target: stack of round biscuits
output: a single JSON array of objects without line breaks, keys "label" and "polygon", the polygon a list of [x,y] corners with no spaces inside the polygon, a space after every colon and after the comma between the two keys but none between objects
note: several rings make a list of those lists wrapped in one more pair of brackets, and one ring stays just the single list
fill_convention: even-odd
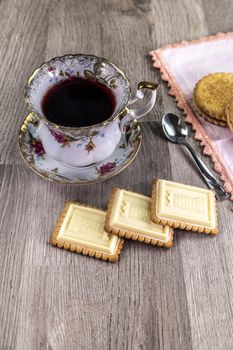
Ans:
[{"label": "stack of round biscuits", "polygon": [[200,115],[208,121],[217,125],[222,126],[228,126],[233,132],[233,74],[229,73],[213,73],[215,74],[210,74],[204,77],[200,80],[197,83],[194,90],[193,97],[195,107]]}]

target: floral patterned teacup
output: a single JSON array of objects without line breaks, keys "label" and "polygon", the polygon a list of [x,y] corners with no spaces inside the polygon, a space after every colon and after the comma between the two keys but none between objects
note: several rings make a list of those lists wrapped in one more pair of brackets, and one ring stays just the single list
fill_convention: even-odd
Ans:
[{"label": "floral patterned teacup", "polygon": [[[29,79],[25,89],[25,100],[30,110],[39,120],[39,135],[46,153],[53,158],[70,166],[87,166],[104,160],[112,154],[122,135],[125,131],[132,121],[139,118],[149,112],[155,104],[157,84],[146,82],[142,82],[138,84],[138,89],[135,98],[130,99],[131,91],[129,81],[122,70],[105,59],[91,55],[77,54],[75,55],[66,55],[62,57],[57,57],[45,63],[39,68],[35,70]],[[82,77],[88,79],[93,79],[107,85],[112,91],[115,97],[116,105],[112,115],[106,120],[96,125],[83,127],[68,127],[55,124],[48,120],[44,114],[41,105],[43,98],[49,89],[58,83],[74,77]],[[147,96],[146,102],[143,107],[133,109],[130,105]]]}]

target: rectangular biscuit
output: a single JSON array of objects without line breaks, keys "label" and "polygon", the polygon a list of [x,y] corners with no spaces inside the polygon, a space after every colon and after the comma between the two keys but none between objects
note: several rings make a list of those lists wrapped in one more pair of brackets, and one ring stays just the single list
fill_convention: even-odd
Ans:
[{"label": "rectangular biscuit", "polygon": [[165,180],[159,179],[154,179],[152,186],[152,196],[151,217],[153,222],[171,226],[171,227],[200,232],[216,234],[218,233],[218,227],[215,195],[212,191],[205,189]]},{"label": "rectangular biscuit", "polygon": [[58,220],[55,228],[50,240],[50,243],[55,246],[75,252],[80,253],[108,261],[117,261],[123,246],[123,239],[113,235],[109,234],[104,231],[104,225],[106,217],[106,212],[77,203],[71,202],[67,202]]},{"label": "rectangular biscuit", "polygon": [[113,188],[108,206],[105,226],[105,230],[118,236],[142,242],[165,247],[171,247],[173,244],[173,230],[168,226],[163,226],[152,222],[150,217],[151,207],[151,198],[142,195],[117,188]]}]

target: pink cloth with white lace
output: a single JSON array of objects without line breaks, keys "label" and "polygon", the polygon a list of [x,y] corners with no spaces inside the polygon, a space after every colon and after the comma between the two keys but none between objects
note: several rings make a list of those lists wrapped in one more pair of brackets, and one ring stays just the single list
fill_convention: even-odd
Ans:
[{"label": "pink cloth with white lace", "polygon": [[199,140],[204,147],[203,153],[211,156],[214,163],[215,170],[220,173],[226,190],[231,193],[231,198],[233,201],[233,133],[224,127],[219,127],[212,124],[197,116],[192,107],[192,95],[195,84],[202,77],[208,74],[218,72],[229,72],[233,73],[233,33],[220,33],[215,36],[206,37],[196,40],[190,42],[184,41],[178,44],[169,45],[165,47],[150,52],[156,68],[160,69],[161,75],[163,80],[167,81],[170,88],[169,93],[176,98],[178,107],[185,111],[187,122],[191,123],[195,132],[195,138]]}]

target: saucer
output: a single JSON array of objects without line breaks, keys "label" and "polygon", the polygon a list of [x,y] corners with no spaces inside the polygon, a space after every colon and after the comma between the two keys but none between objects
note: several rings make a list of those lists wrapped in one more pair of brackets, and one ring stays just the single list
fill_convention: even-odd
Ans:
[{"label": "saucer", "polygon": [[18,142],[21,155],[28,166],[37,174],[48,180],[60,183],[69,184],[89,184],[105,180],[114,176],[129,166],[138,153],[141,143],[141,130],[136,120],[131,126],[127,133],[122,136],[112,155],[103,161],[86,167],[73,167],[60,162],[47,155],[44,149],[38,134],[38,120],[31,112],[25,119],[20,128],[18,136]]}]

